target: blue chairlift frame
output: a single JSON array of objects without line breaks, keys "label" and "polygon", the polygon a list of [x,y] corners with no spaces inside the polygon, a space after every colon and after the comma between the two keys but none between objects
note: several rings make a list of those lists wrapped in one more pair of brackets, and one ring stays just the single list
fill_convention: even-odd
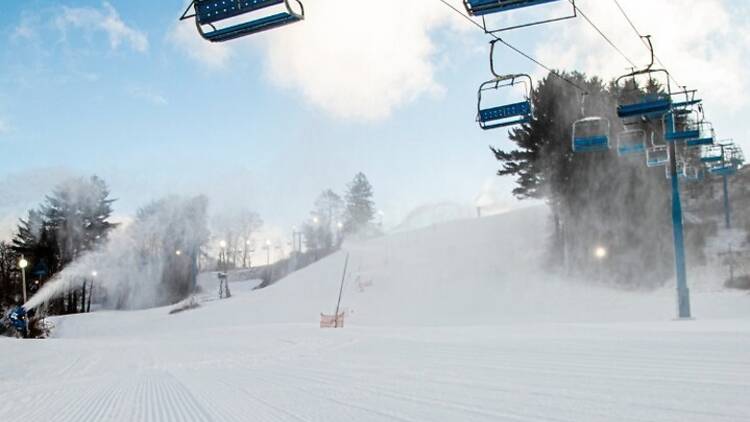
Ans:
[{"label": "blue chairlift frame", "polygon": [[[476,119],[482,129],[487,130],[527,123],[531,121],[533,111],[531,101],[529,97],[531,90],[532,79],[529,75],[523,74],[508,75],[499,76],[480,85],[478,92],[478,110]],[[491,90],[495,91],[504,88],[511,88],[520,84],[525,84],[528,79],[526,100],[519,102],[491,107],[483,108],[483,93]]]},{"label": "blue chairlift frame", "polygon": [[726,140],[704,149],[701,154],[701,161],[706,163],[710,174],[722,176],[730,176],[735,174],[744,162],[744,155],[740,147],[730,140]]},{"label": "blue chairlift frame", "polygon": [[686,146],[689,148],[698,148],[715,144],[716,135],[715,137],[715,131],[712,124],[707,121],[703,121],[699,123],[698,122],[697,126],[699,130],[699,136],[696,138],[686,140]]},{"label": "blue chairlift frame", "polygon": [[642,155],[646,153],[646,143],[647,136],[645,131],[641,129],[630,129],[619,133],[618,138],[617,151],[619,156],[622,157],[638,155]]},{"label": "blue chairlift frame", "polygon": [[[533,114],[533,108],[531,100],[531,95],[533,91],[533,80],[528,74],[521,74],[501,75],[495,70],[494,57],[495,45],[498,40],[494,40],[490,42],[490,69],[494,78],[481,84],[478,91],[477,115],[476,120],[483,130],[487,130],[517,125],[531,122]],[[483,108],[483,93],[490,91],[496,91],[505,88],[512,88],[519,85],[525,85],[525,100],[520,102],[491,107],[487,107]]]},{"label": "blue chairlift frame", "polygon": [[724,146],[720,144],[716,144],[714,145],[702,147],[700,158],[701,162],[711,165],[722,162],[724,159]]},{"label": "blue chairlift frame", "polygon": [[[304,6],[300,0],[192,0],[179,20],[194,19],[198,31],[203,38],[212,42],[223,42],[269,30],[300,21],[304,19]],[[221,28],[214,26],[217,22],[260,11],[276,6],[285,6],[286,11],[277,13]],[[296,4],[300,11],[296,11],[291,5]],[[205,31],[203,26],[209,26],[211,31]],[[193,13],[188,15],[192,7]]]},{"label": "blue chairlift frame", "polygon": [[677,128],[676,115],[685,114],[677,112],[673,109],[672,111],[668,112],[664,116],[665,140],[668,142],[678,142],[687,141],[700,138],[701,133],[699,125],[694,121],[688,121],[684,128]]},{"label": "blue chairlift frame", "polygon": [[603,117],[597,116],[587,116],[586,111],[586,99],[589,93],[583,93],[581,99],[581,114],[582,118],[574,122],[572,126],[572,151],[576,153],[595,152],[605,151],[610,149],[611,128],[611,124],[609,120]]},{"label": "blue chairlift frame", "polygon": [[[685,180],[687,182],[697,182],[703,180],[705,176],[703,168],[698,166],[692,165],[680,159],[677,163],[677,172],[679,179]],[[671,170],[667,165],[665,173],[667,180],[671,180]]]},{"label": "blue chairlift frame", "polygon": [[647,147],[646,152],[646,161],[647,167],[656,167],[665,166],[669,164],[671,156],[670,155],[669,147],[667,144],[661,145],[656,145],[655,140],[655,133],[652,132],[651,141],[651,146]]},{"label": "blue chairlift frame", "polygon": [[665,84],[666,92],[648,94],[640,96],[640,101],[629,104],[622,104],[618,105],[617,110],[618,117],[623,118],[651,118],[656,117],[661,118],[666,113],[673,109],[673,105],[669,72],[664,69],[653,69],[655,57],[653,51],[653,46],[649,35],[642,37],[647,40],[651,53],[651,62],[646,68],[639,70],[634,70],[630,73],[619,77],[615,82],[616,86],[621,86],[621,81],[628,79],[633,80],[634,89],[637,89],[636,77],[644,75],[648,76],[650,80],[656,79],[653,75],[662,74],[666,75]]},{"label": "blue chairlift frame", "polygon": [[577,153],[582,152],[596,152],[605,151],[610,149],[610,139],[611,125],[608,119],[601,117],[592,116],[583,118],[574,122],[572,129],[572,150]]},{"label": "blue chairlift frame", "polygon": [[482,26],[486,34],[490,34],[550,23],[576,18],[578,10],[574,0],[561,0],[571,2],[573,10],[572,14],[561,17],[537,21],[495,29],[488,29],[485,16],[491,14],[507,12],[513,10],[555,2],[560,0],[462,0],[467,12],[470,16],[482,18]]}]

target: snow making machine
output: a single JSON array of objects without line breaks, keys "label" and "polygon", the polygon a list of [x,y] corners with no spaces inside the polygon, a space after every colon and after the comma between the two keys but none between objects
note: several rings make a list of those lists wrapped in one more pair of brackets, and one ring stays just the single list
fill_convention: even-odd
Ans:
[{"label": "snow making machine", "polygon": [[27,321],[28,317],[26,309],[22,306],[18,306],[11,311],[8,317],[14,329],[24,338],[28,336],[28,323]]}]

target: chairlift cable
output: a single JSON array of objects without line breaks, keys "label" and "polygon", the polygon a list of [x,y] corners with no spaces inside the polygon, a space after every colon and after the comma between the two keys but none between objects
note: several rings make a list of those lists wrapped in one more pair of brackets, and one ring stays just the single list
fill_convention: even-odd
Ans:
[{"label": "chairlift cable", "polygon": [[[533,57],[494,34],[490,33],[491,36],[504,45],[533,63],[549,72],[551,74],[576,88],[582,92],[587,93],[587,90],[569,79],[560,74]],[[448,2],[447,0],[438,0],[465,19],[485,32],[483,27],[478,23]]]},{"label": "chairlift cable", "polygon": [[[647,42],[645,41],[643,36],[627,13],[621,5],[618,0],[613,0],[620,12],[636,34],[641,42],[646,48],[650,48]],[[654,54],[654,57],[661,67],[666,69],[667,68],[664,64],[659,57]],[[669,73],[669,76],[674,83],[679,87],[684,86],[677,81],[671,73]]]},{"label": "chairlift cable", "polygon": [[602,36],[607,43],[635,68],[638,67],[610,38],[606,36],[600,28],[595,24],[593,22],[573,0],[568,0],[582,17]]}]

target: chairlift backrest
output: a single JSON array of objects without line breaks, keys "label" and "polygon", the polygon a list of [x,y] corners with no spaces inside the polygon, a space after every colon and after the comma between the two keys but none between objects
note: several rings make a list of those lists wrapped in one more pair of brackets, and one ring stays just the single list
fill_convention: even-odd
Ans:
[{"label": "chairlift backrest", "polygon": [[572,14],[561,17],[546,19],[494,29],[488,29],[485,16],[497,13],[501,13],[523,8],[556,2],[561,0],[462,0],[469,16],[482,17],[482,26],[486,33],[494,33],[531,26],[539,25],[553,22],[570,19],[577,17],[577,8],[575,4],[575,0],[568,0],[572,5]]},{"label": "chairlift backrest", "polygon": [[618,78],[615,82],[616,86],[624,88],[620,83],[624,80],[632,80],[633,84],[632,90],[638,90],[638,86],[636,82],[636,77],[647,76],[649,81],[654,80],[654,76],[660,74],[665,75],[665,85],[666,91],[662,93],[650,93],[643,95],[638,95],[638,101],[631,103],[620,103],[617,108],[618,117],[623,118],[644,117],[649,118],[656,117],[661,118],[667,112],[671,110],[673,104],[670,83],[670,76],[668,71],[664,69],[653,69],[655,56],[653,52],[653,46],[651,42],[650,36],[643,37],[647,41],[651,54],[651,62],[646,68],[639,70],[635,70]]},{"label": "chairlift backrest", "polygon": [[575,152],[595,152],[604,151],[610,149],[610,123],[608,119],[601,117],[592,117],[584,118],[574,122],[572,130],[572,150]]},{"label": "chairlift backrest", "polygon": [[[486,130],[516,125],[530,122],[531,120],[533,109],[530,98],[532,87],[532,78],[528,75],[520,74],[497,77],[481,84],[478,92],[477,121],[482,129]],[[525,86],[525,96],[523,100],[514,103],[491,106],[487,106],[487,92],[511,88],[521,85]]]},{"label": "chairlift backrest", "polygon": [[636,129],[634,130],[625,130],[618,135],[618,145],[617,150],[619,156],[624,156],[644,154],[646,151],[646,132],[641,129]]},{"label": "chairlift backrest", "polygon": [[675,110],[673,110],[666,113],[663,118],[665,133],[665,140],[669,142],[675,142],[686,141],[692,139],[696,139],[700,137],[700,129],[695,122],[688,119],[684,127],[677,127],[677,120]]},{"label": "chairlift backrest", "polygon": [[[194,18],[199,32],[203,38],[213,42],[219,42],[233,39],[271,29],[299,21],[304,19],[304,7],[300,0],[194,0],[180,19]],[[249,14],[273,7],[284,5],[283,10],[277,13],[221,28],[215,27],[216,23],[243,15]],[[187,15],[192,5],[195,14]],[[208,26],[212,29],[206,32],[203,26]],[[296,11],[292,4],[296,5]]]}]

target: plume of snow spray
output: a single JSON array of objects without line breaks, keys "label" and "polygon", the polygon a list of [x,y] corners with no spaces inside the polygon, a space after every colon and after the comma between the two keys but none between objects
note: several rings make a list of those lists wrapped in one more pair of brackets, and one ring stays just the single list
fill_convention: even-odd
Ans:
[{"label": "plume of snow spray", "polygon": [[193,265],[201,247],[207,240],[206,216],[207,202],[204,197],[189,198],[169,197],[150,204],[140,210],[134,222],[118,229],[112,234],[108,242],[99,249],[86,254],[68,266],[50,281],[23,306],[28,310],[35,308],[80,286],[86,280],[94,280],[93,287],[98,297],[102,298],[106,307],[134,309],[161,305],[177,299],[180,294],[186,294],[189,287],[190,272],[194,270]]}]

